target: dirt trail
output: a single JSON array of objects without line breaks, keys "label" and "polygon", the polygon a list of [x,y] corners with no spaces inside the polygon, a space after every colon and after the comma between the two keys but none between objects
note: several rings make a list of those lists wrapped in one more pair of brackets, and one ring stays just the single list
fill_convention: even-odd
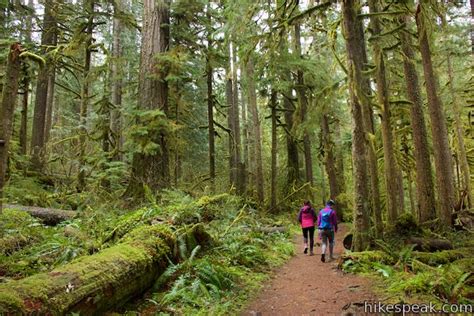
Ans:
[{"label": "dirt trail", "polygon": [[[272,279],[257,297],[241,315],[253,315],[350,315],[350,311],[360,313],[362,302],[376,299],[370,289],[371,280],[358,276],[343,273],[337,269],[337,259],[331,262],[321,263],[321,247],[315,247],[315,256],[303,255],[302,236],[298,235],[295,239],[297,254],[285,265],[276,271]],[[336,244],[335,251],[336,259],[344,251],[342,241],[347,228],[343,226],[336,235]],[[315,242],[320,240],[315,235]]]}]

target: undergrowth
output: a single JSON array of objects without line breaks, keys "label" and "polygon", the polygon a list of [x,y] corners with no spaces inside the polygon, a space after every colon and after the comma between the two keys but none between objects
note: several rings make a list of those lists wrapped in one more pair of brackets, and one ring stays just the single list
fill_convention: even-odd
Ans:
[{"label": "undergrowth", "polygon": [[[474,249],[472,241],[474,236],[473,232],[463,231],[445,233],[444,237],[452,242],[454,249],[435,252],[419,252],[414,250],[415,246],[408,243],[401,243],[402,237],[392,234],[384,241],[379,240],[375,242],[374,250],[361,252],[349,252],[344,255],[340,265],[344,272],[357,273],[375,277],[380,281],[380,296],[389,303],[407,302],[412,303],[424,303],[428,301],[440,305],[447,303],[474,304],[474,274],[472,268],[474,264]],[[413,223],[405,216],[400,220],[412,223],[404,228],[402,223],[397,223],[404,237],[414,235],[426,238],[441,237],[419,227],[412,228]]]},{"label": "undergrowth", "polygon": [[[26,213],[18,210],[5,210],[0,219],[0,243],[8,244],[0,254],[0,282],[21,278],[40,272],[48,271],[82,256],[90,255],[116,244],[131,230],[142,225],[165,223],[174,230],[178,241],[176,257],[181,261],[171,261],[167,270],[156,282],[154,288],[146,295],[146,299],[127,305],[119,311],[130,314],[146,311],[152,314],[208,314],[221,315],[238,312],[245,304],[249,293],[255,292],[268,276],[271,269],[284,263],[294,253],[290,220],[284,216],[264,215],[252,208],[252,204],[232,195],[224,194],[196,198],[179,191],[164,191],[158,197],[147,191],[148,204],[134,211],[112,210],[108,207],[82,207],[75,219],[48,228]],[[196,223],[204,223],[206,230],[214,240],[212,247],[186,249],[185,230]],[[44,201],[37,199],[19,200],[18,203],[28,202],[46,205],[53,205],[51,192],[38,190],[44,195]],[[287,232],[265,233],[258,230],[263,226],[284,226],[289,228]]]}]

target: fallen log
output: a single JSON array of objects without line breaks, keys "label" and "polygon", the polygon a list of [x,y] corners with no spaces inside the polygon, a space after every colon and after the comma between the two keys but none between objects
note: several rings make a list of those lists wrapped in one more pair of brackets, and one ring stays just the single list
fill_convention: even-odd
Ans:
[{"label": "fallen log", "polygon": [[28,213],[32,216],[39,218],[43,224],[47,225],[52,226],[56,225],[64,221],[73,219],[78,213],[74,211],[69,211],[58,209],[27,206],[7,204],[3,207],[11,209],[24,211]]},{"label": "fallen log", "polygon": [[252,231],[264,233],[268,234],[277,233],[284,233],[288,231],[289,230],[285,227],[279,226],[270,226],[268,227],[257,227],[247,228],[243,228],[243,231],[248,232]]},{"label": "fallen log", "polygon": [[439,239],[433,239],[414,237],[410,237],[404,242],[407,244],[411,244],[415,245],[414,250],[419,251],[424,251],[433,252],[443,250],[448,250],[453,249],[453,246],[451,242],[447,240]]},{"label": "fallen log", "polygon": [[121,243],[106,249],[95,255],[83,257],[63,266],[59,267],[48,273],[40,273],[24,279],[11,281],[0,285],[0,314],[21,314],[25,315],[36,314],[62,315],[73,312],[89,315],[100,314],[111,307],[120,306],[133,297],[142,293],[152,286],[155,279],[165,270],[173,251],[175,239],[169,227],[162,225],[138,227],[125,236]]},{"label": "fallen log", "polygon": [[453,262],[462,259],[472,257],[472,248],[461,248],[459,249],[442,251],[431,253],[414,251],[412,254],[413,258],[425,264],[432,266],[437,266],[441,264],[445,264]]}]

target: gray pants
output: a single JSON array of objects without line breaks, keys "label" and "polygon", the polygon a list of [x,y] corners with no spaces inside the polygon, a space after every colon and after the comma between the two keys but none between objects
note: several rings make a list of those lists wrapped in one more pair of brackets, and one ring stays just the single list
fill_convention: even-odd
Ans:
[{"label": "gray pants", "polygon": [[326,253],[327,243],[329,243],[329,249],[330,257],[333,257],[334,241],[334,230],[330,229],[322,229],[321,231],[320,229],[322,241],[322,254],[324,254]]}]

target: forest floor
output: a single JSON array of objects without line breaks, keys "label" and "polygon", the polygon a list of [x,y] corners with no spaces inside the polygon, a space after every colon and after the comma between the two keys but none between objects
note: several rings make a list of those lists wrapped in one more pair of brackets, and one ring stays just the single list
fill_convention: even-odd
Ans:
[{"label": "forest floor", "polygon": [[[294,241],[297,250],[295,256],[286,264],[277,270],[270,281],[261,292],[242,314],[242,316],[253,315],[343,315],[352,312],[361,312],[365,301],[374,301],[376,297],[372,289],[373,280],[368,278],[344,273],[337,269],[338,258],[344,251],[342,240],[348,228],[342,225],[336,235],[335,254],[336,260],[325,263],[321,262],[321,248],[315,245],[315,256],[303,255],[302,235],[295,236]],[[319,241],[315,232],[315,243]]]}]

